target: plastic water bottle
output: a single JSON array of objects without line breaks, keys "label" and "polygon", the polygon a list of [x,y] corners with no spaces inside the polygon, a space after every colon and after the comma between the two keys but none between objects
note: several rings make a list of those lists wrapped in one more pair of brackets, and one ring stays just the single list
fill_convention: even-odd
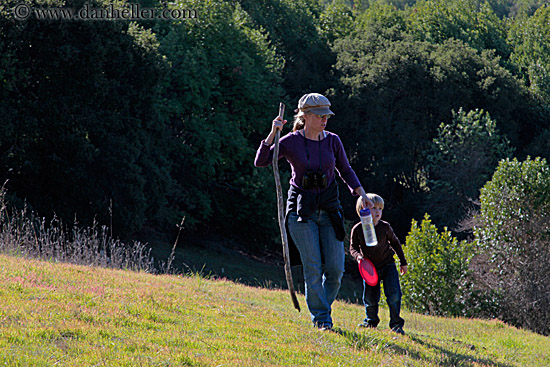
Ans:
[{"label": "plastic water bottle", "polygon": [[360,215],[362,226],[365,242],[366,246],[375,246],[378,244],[377,241],[375,230],[371,213],[369,209],[365,207],[365,209],[360,210]]}]

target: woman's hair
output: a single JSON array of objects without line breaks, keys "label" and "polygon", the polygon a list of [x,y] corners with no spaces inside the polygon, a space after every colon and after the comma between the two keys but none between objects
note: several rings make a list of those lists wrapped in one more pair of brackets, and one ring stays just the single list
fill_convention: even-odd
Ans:
[{"label": "woman's hair", "polygon": [[295,114],[293,127],[292,131],[294,132],[303,129],[305,125],[305,120],[304,115],[308,113],[307,112],[305,113],[301,111],[296,115]]},{"label": "woman's hair", "polygon": [[[367,193],[366,196],[372,201],[375,206],[377,205],[382,207],[383,210],[384,208],[384,201],[382,197],[376,194],[371,193]],[[362,198],[363,197],[359,197],[356,202],[356,210],[358,215],[360,215],[359,211],[363,209]]]}]

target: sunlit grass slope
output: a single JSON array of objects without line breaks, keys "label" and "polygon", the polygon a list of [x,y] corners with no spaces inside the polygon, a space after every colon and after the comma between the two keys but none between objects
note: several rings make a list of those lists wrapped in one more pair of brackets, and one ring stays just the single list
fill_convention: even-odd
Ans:
[{"label": "sunlit grass slope", "polygon": [[[507,326],[501,323],[476,320],[438,318],[405,313],[407,336],[396,336],[387,329],[387,309],[381,309],[384,325],[378,330],[360,330],[355,326],[363,317],[363,307],[339,302],[335,304],[333,315],[336,322],[336,332],[320,332],[311,327],[307,310],[300,313],[294,310],[287,292],[249,287],[224,280],[207,279],[197,274],[183,277],[165,276],[37,261],[0,255],[0,365],[12,366],[346,366],[550,366],[550,342],[548,338]],[[299,297],[304,309],[304,297]]]}]

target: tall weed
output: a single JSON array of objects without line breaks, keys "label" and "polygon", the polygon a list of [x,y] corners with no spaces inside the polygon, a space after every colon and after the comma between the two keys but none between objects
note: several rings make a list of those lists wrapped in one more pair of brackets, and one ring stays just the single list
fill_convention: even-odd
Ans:
[{"label": "tall weed", "polygon": [[111,237],[107,226],[101,225],[95,222],[91,227],[81,227],[76,220],[70,228],[66,226],[56,217],[49,221],[30,210],[26,205],[21,209],[13,208],[8,205],[6,198],[6,191],[3,186],[0,191],[0,253],[59,262],[150,272],[157,272],[150,250],[146,244],[136,241],[125,243]]}]

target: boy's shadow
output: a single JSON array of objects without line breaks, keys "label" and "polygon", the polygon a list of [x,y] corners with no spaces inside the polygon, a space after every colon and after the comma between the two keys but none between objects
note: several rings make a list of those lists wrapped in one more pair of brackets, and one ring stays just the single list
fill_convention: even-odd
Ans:
[{"label": "boy's shadow", "polygon": [[[436,362],[441,366],[459,366],[472,367],[482,365],[486,366],[503,367],[512,367],[512,365],[493,361],[488,359],[474,356],[464,353],[460,353],[428,341],[428,339],[436,339],[427,335],[415,334],[408,334],[404,336],[393,335],[392,333],[378,330],[366,330],[362,332],[350,331],[335,327],[333,331],[347,339],[349,345],[358,350],[364,350],[368,351],[373,350],[387,350],[391,353],[403,355],[414,358],[419,361],[426,361],[426,355],[417,348],[404,346],[403,343],[398,344],[394,341],[404,338],[407,338],[420,347],[431,349],[435,352],[434,354],[440,356]],[[477,349],[474,345],[456,340],[448,341],[441,339],[437,339],[443,343],[447,342],[458,345],[473,351]]]}]

